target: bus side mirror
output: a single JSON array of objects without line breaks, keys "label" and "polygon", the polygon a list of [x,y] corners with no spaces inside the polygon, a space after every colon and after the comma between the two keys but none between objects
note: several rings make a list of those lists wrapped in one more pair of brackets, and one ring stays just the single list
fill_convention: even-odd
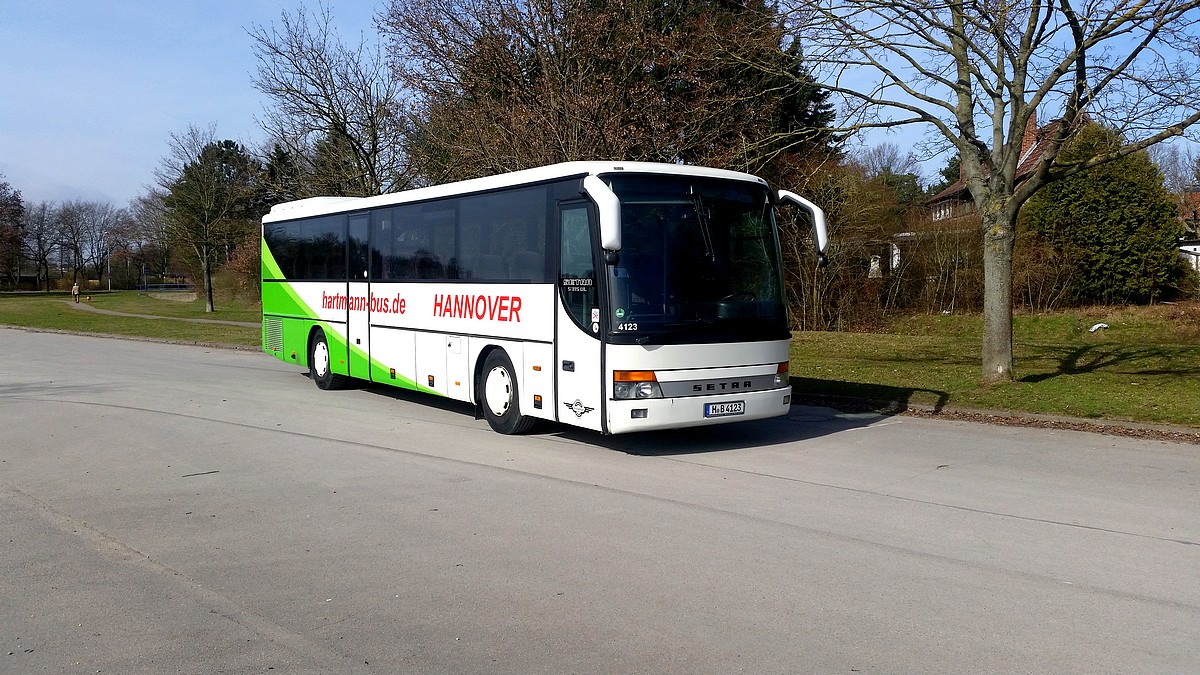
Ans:
[{"label": "bus side mirror", "polygon": [[620,201],[613,191],[598,176],[590,175],[583,179],[583,188],[596,204],[599,216],[599,224],[600,244],[603,250],[614,252],[621,250],[621,216]]},{"label": "bus side mirror", "polygon": [[818,265],[823,267],[828,265],[827,251],[828,245],[828,239],[825,214],[822,209],[810,201],[792,192],[785,190],[778,190],[777,195],[778,202],[791,204],[809,213],[813,222],[814,234],[817,252]]}]

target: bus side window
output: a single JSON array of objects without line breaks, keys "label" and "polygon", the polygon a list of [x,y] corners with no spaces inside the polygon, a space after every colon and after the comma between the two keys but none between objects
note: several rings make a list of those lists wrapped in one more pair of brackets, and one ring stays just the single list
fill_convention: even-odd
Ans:
[{"label": "bus side window", "polygon": [[561,235],[560,242],[560,289],[563,305],[577,325],[591,333],[591,309],[598,308],[595,266],[592,254],[592,241],[589,220],[589,210],[586,205],[564,207],[560,212]]},{"label": "bus side window", "polygon": [[390,280],[398,278],[396,272],[398,262],[394,254],[394,239],[396,230],[391,209],[374,209],[371,213],[370,252],[370,271],[372,280]]},{"label": "bus side window", "polygon": [[349,260],[347,272],[350,281],[366,281],[368,277],[369,261],[369,250],[368,246],[369,234],[369,216],[365,214],[356,214],[350,216],[348,220],[348,246]]}]

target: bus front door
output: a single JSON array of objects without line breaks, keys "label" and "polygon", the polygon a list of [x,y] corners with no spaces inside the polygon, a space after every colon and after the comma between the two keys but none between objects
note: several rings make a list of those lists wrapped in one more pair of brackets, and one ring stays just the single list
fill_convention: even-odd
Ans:
[{"label": "bus front door", "polygon": [[602,357],[601,318],[597,269],[600,270],[594,251],[595,210],[586,201],[559,206],[560,245],[555,363],[557,383],[556,420],[604,432],[605,398]]}]

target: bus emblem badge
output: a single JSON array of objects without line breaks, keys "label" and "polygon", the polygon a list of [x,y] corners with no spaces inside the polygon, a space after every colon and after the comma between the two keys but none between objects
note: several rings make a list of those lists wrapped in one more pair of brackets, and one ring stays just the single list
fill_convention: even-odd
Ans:
[{"label": "bus emblem badge", "polygon": [[577,418],[581,418],[585,414],[595,409],[592,407],[586,406],[578,399],[572,403],[568,403],[564,402],[564,406],[575,414]]}]

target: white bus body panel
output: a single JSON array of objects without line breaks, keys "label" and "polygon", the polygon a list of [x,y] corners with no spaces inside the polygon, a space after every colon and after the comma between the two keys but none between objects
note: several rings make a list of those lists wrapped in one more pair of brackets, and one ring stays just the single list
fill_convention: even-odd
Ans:
[{"label": "white bus body panel", "polygon": [[[518,374],[518,390],[521,414],[541,419],[554,420],[557,408],[554,385],[554,352],[552,344],[543,342],[527,342],[520,346],[523,352],[524,368]],[[535,407],[535,395],[541,398],[541,407]]]},{"label": "white bus body panel", "polygon": [[375,326],[371,328],[371,355],[374,360],[396,370],[397,380],[402,381],[419,382],[417,373],[416,362],[417,347],[416,342],[417,333],[407,330],[400,330]]},{"label": "white bus body panel", "polygon": [[[557,350],[554,365],[558,382],[558,398],[554,410],[559,420],[570,424],[597,431],[603,430],[603,399],[609,395],[605,383],[606,375],[602,370],[601,353],[602,345],[596,334],[589,334],[579,327],[560,304],[558,308],[558,329]],[[598,333],[600,317],[597,310],[594,320]]]}]

